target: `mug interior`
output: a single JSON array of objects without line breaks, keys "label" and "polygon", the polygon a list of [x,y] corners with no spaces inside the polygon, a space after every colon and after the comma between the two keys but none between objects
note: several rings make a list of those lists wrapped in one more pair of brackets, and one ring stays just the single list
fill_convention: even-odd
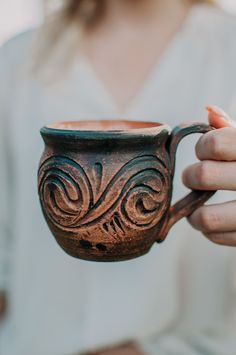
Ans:
[{"label": "mug interior", "polygon": [[51,124],[46,126],[46,128],[55,130],[72,131],[109,131],[111,132],[135,130],[141,130],[153,128],[162,128],[166,125],[156,122],[135,121],[123,120],[93,120],[91,121],[76,121],[60,122]]}]

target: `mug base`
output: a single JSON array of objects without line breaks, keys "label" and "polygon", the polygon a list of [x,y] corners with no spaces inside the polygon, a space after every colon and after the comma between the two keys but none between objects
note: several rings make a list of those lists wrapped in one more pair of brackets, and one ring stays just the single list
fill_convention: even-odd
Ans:
[{"label": "mug base", "polygon": [[150,250],[153,245],[147,244],[140,246],[140,244],[137,246],[133,246],[132,252],[130,247],[126,249],[119,250],[119,248],[106,249],[105,245],[99,242],[95,247],[89,244],[88,242],[83,244],[81,240],[77,240],[72,238],[68,238],[68,236],[64,238],[56,239],[61,248],[69,255],[75,258],[89,261],[98,262],[114,262],[131,260],[147,254]]}]

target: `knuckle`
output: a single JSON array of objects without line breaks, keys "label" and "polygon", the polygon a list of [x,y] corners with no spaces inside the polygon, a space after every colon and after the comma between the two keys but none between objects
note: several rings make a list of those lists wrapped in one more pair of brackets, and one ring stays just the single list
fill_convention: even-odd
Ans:
[{"label": "knuckle", "polygon": [[206,208],[202,208],[199,212],[199,222],[202,230],[205,232],[209,233],[214,232],[218,230],[220,225],[220,217],[214,213],[213,212],[209,212]]},{"label": "knuckle", "polygon": [[203,135],[202,138],[201,136],[195,146],[195,153],[197,157],[197,158],[201,160],[203,156],[204,159],[205,143],[204,143],[206,139],[205,135],[204,137]]},{"label": "knuckle", "polygon": [[222,156],[223,152],[223,146],[220,137],[214,131],[208,138],[208,145],[210,152],[211,156],[214,157],[218,158]]},{"label": "knuckle", "polygon": [[204,233],[205,237],[211,242],[218,245],[219,243],[219,239],[217,235],[208,233]]},{"label": "knuckle", "polygon": [[207,187],[209,185],[209,181],[211,177],[209,166],[209,165],[207,161],[200,162],[197,170],[197,179],[200,186],[201,187]]},{"label": "knuckle", "polygon": [[226,241],[225,241],[223,236],[220,234],[221,235],[217,234],[206,234],[206,237],[213,243],[219,245],[226,245]]}]

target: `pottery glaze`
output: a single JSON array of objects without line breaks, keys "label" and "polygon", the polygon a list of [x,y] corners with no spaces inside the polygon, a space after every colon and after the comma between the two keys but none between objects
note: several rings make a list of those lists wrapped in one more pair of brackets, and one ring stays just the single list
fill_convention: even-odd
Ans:
[{"label": "pottery glaze", "polygon": [[104,121],[95,121],[64,122],[55,124],[42,128],[41,133],[45,143],[45,149],[40,162],[38,178],[40,201],[45,218],[52,233],[61,247],[71,256],[82,259],[96,261],[118,261],[131,259],[147,253],[155,242],[163,242],[173,224],[183,217],[187,216],[211,197],[215,193],[211,191],[193,191],[182,200],[171,206],[176,149],[182,138],[191,133],[205,133],[213,128],[201,123],[184,125],[177,127],[171,132],[170,128],[166,125],[151,122],[119,121]]}]

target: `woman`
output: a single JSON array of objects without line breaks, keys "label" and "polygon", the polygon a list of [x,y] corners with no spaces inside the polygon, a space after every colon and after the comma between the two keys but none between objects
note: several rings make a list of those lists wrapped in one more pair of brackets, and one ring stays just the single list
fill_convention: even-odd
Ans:
[{"label": "woman", "polygon": [[[70,355],[104,348],[103,355],[134,354],[182,354],[230,355],[236,353],[236,252],[234,248],[219,247],[213,243],[236,246],[235,196],[236,152],[236,130],[223,113],[210,109],[209,122],[216,127],[228,127],[213,131],[201,137],[196,146],[197,155],[201,162],[194,163],[194,137],[183,142],[180,148],[176,178],[186,168],[182,179],[188,188],[220,190],[210,205],[199,208],[189,219],[191,226],[184,220],[175,225],[164,245],[154,246],[148,255],[133,261],[114,264],[98,264],[74,260],[63,253],[55,243],[43,219],[39,206],[36,189],[36,175],[39,158],[43,148],[39,133],[40,126],[52,121],[115,117],[133,119],[159,120],[174,126],[182,121],[204,120],[204,105],[214,101],[228,110],[233,109],[236,77],[234,40],[236,31],[235,19],[223,12],[209,1],[193,2],[181,0],[105,0],[89,1],[67,0],[62,11],[50,20],[41,34],[45,35],[43,45],[33,30],[10,41],[1,49],[0,58],[1,81],[0,86],[0,163],[1,194],[0,217],[0,273],[1,303],[0,353],[7,355]],[[175,183],[175,197],[182,197],[185,191],[178,179]]]}]

